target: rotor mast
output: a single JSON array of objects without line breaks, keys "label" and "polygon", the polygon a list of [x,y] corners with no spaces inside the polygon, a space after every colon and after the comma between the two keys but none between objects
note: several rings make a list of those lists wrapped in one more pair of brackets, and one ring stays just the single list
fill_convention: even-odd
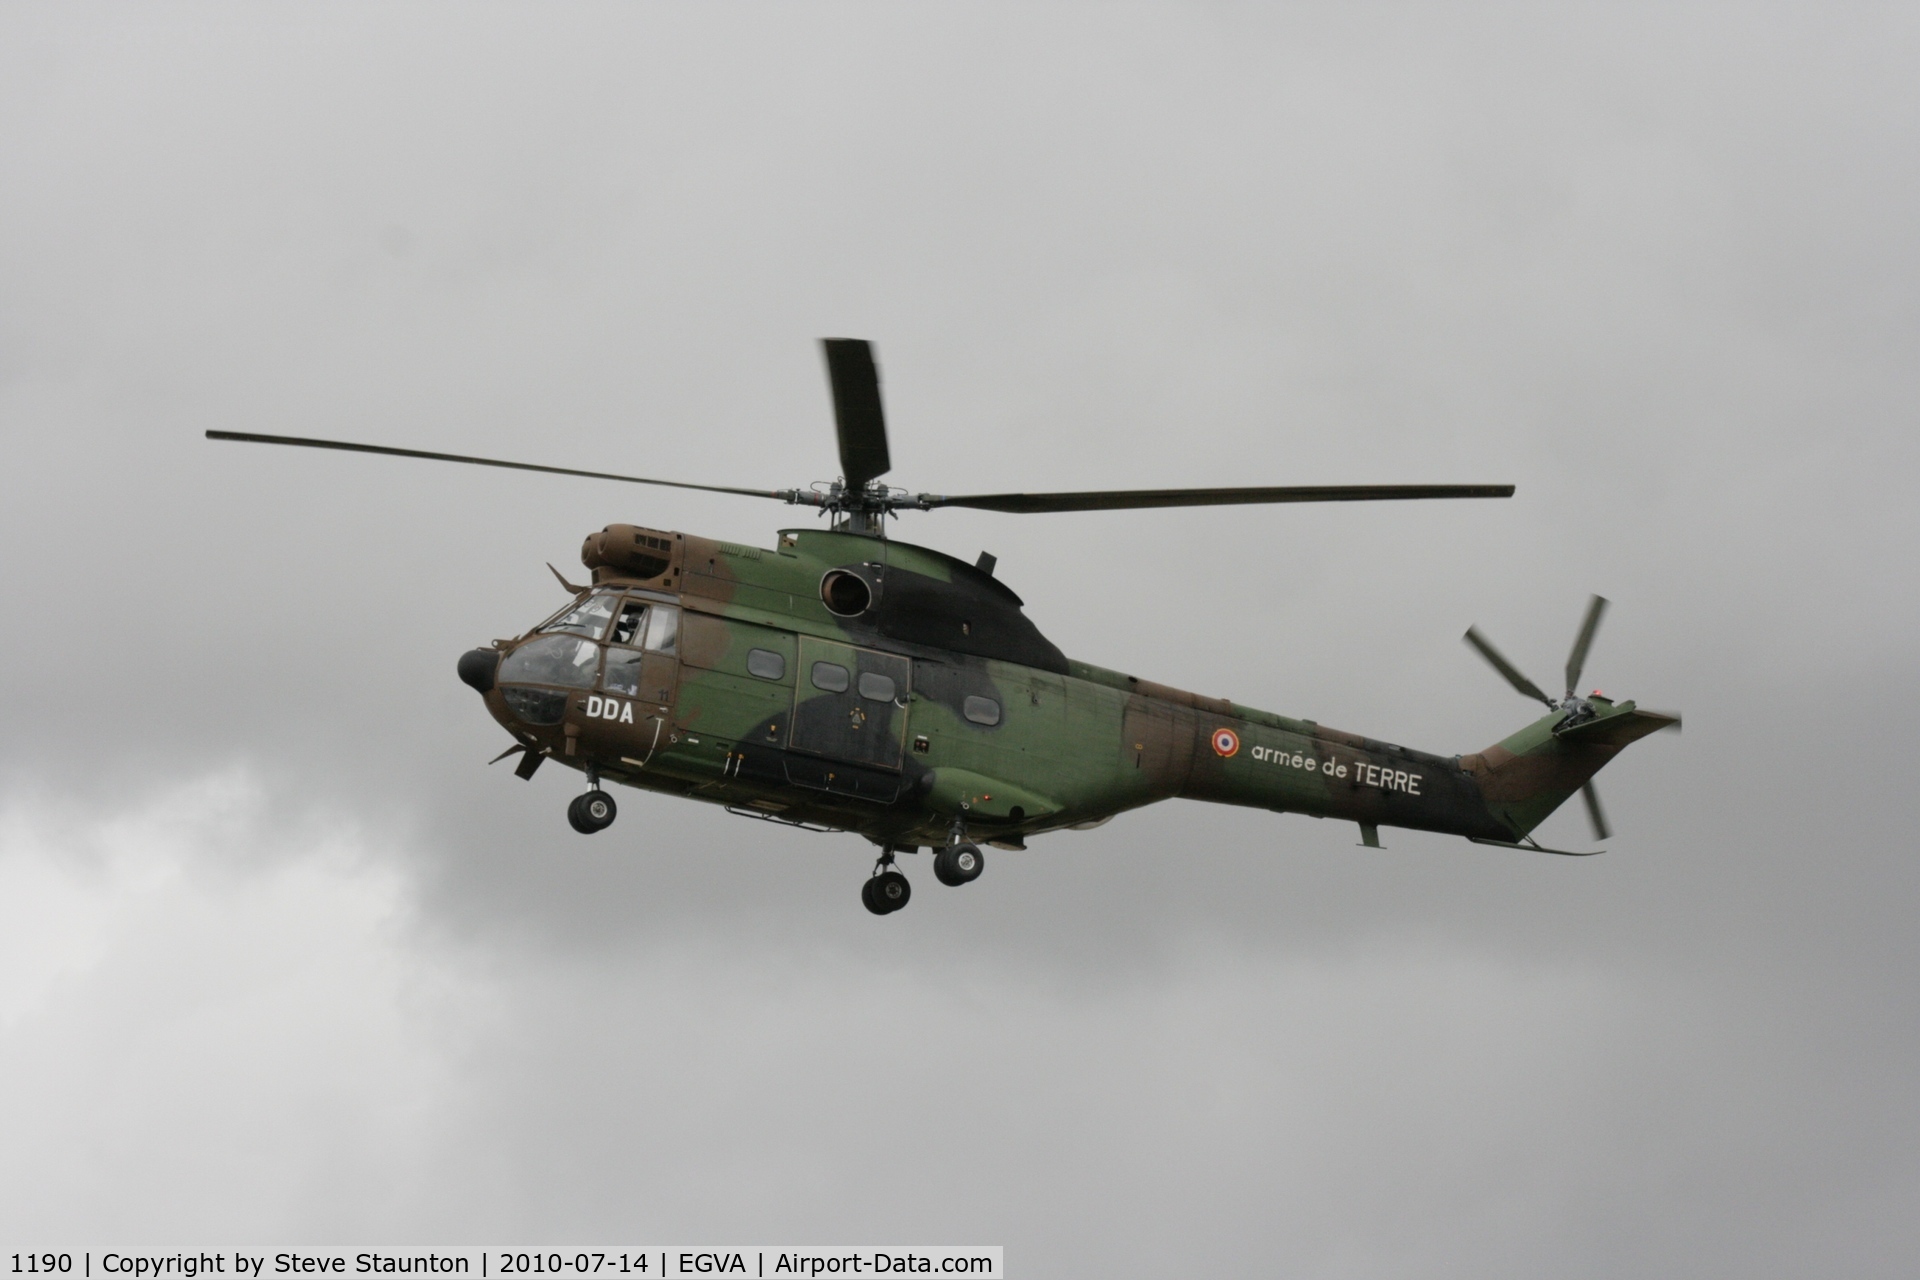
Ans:
[{"label": "rotor mast", "polygon": [[875,504],[870,505],[864,501],[849,505],[836,514],[833,527],[845,532],[885,538],[885,520],[889,509],[885,505]]}]

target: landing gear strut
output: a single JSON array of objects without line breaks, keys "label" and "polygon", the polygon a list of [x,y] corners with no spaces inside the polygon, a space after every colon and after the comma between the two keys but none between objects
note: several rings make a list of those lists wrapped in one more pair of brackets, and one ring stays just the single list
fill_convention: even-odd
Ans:
[{"label": "landing gear strut", "polygon": [[613,823],[617,815],[617,807],[611,795],[600,789],[597,771],[589,770],[588,779],[591,790],[570,802],[568,809],[568,820],[573,829],[582,834],[592,834],[605,829]]},{"label": "landing gear strut", "polygon": [[956,818],[950,833],[949,843],[936,854],[933,860],[934,874],[941,883],[950,886],[964,885],[978,878],[984,869],[984,858],[979,847],[965,839],[964,819]]},{"label": "landing gear strut", "polygon": [[911,898],[911,883],[894,865],[894,852],[892,846],[886,846],[876,863],[873,873],[863,886],[861,892],[862,902],[872,914],[883,915],[903,908]]}]

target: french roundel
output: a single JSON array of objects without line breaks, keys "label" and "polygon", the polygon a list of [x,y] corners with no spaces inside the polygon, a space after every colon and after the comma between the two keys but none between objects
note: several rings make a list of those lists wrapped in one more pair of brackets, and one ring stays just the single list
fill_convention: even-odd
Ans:
[{"label": "french roundel", "polygon": [[1236,734],[1230,729],[1222,728],[1215,731],[1212,737],[1212,745],[1217,754],[1223,757],[1230,757],[1236,754],[1240,746],[1240,742]]}]

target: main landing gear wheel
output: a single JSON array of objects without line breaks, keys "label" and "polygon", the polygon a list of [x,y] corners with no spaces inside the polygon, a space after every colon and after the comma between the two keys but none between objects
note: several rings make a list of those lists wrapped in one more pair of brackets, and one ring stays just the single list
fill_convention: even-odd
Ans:
[{"label": "main landing gear wheel", "polygon": [[898,910],[907,905],[911,895],[911,884],[903,874],[896,870],[889,868],[870,878],[863,886],[861,893],[863,903],[869,911],[877,915],[884,915]]},{"label": "main landing gear wheel", "polygon": [[607,792],[596,789],[575,798],[568,806],[568,820],[575,830],[583,834],[593,834],[611,825],[617,815],[617,808],[613,799]]},{"label": "main landing gear wheel", "polygon": [[968,842],[961,842],[942,848],[933,860],[934,875],[942,884],[950,886],[964,885],[978,878],[984,869],[984,858],[978,846]]}]

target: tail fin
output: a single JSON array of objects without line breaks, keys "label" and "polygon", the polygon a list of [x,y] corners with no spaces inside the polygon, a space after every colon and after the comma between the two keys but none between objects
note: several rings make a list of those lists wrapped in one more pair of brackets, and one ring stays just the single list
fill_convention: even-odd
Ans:
[{"label": "tail fin", "polygon": [[1578,720],[1566,710],[1557,710],[1477,755],[1463,756],[1461,764],[1477,782],[1489,811],[1512,830],[1516,839],[1528,834],[1576,792],[1626,746],[1644,736],[1679,723],[1678,716],[1637,708],[1632,701],[1614,705],[1596,696],[1586,701],[1596,715]]}]

